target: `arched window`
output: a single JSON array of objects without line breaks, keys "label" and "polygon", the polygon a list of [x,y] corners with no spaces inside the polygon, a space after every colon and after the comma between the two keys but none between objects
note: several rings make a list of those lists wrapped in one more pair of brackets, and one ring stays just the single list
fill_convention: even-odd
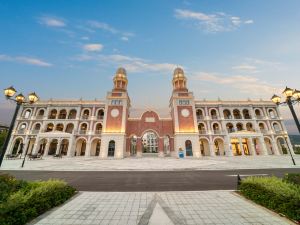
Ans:
[{"label": "arched window", "polygon": [[214,109],[212,109],[210,113],[211,115],[212,120],[213,119],[217,119],[218,118],[217,113],[218,112]]},{"label": "arched window", "polygon": [[98,111],[97,118],[97,119],[102,120],[103,120],[104,116],[104,111],[105,110],[101,109]]},{"label": "arched window", "polygon": [[199,123],[198,126],[198,130],[200,134],[205,134],[206,132],[205,125],[203,123]]},{"label": "arched window", "polygon": [[55,109],[51,110],[51,111],[48,117],[50,119],[56,119],[57,114],[57,110]]},{"label": "arched window", "polygon": [[234,128],[233,124],[232,123],[228,123],[226,124],[226,128],[229,134],[230,133],[231,133],[235,131]]},{"label": "arched window", "polygon": [[37,119],[39,119],[43,118],[45,112],[44,109],[40,109],[38,112],[37,117]]},{"label": "arched window", "polygon": [[108,157],[114,157],[115,149],[115,142],[116,141],[112,140],[109,142],[108,149]]},{"label": "arched window", "polygon": [[271,119],[273,119],[277,118],[277,115],[274,109],[269,109],[268,112]]},{"label": "arched window", "polygon": [[26,123],[23,123],[19,125],[18,134],[24,134],[26,129],[27,125]]},{"label": "arched window", "polygon": [[53,123],[49,123],[48,125],[47,123],[46,132],[52,132],[54,128],[54,127]]},{"label": "arched window", "polygon": [[70,110],[68,117],[68,119],[76,119],[76,117],[77,111],[75,109],[71,109],[73,110]]},{"label": "arched window", "polygon": [[252,123],[247,123],[246,126],[247,131],[254,131]]},{"label": "arched window", "polygon": [[243,124],[239,123],[235,126],[237,127],[237,131],[242,131],[243,129]]},{"label": "arched window", "polygon": [[158,151],[158,138],[156,134],[157,133],[151,132],[153,131],[149,131],[145,133],[144,134],[142,137],[143,153],[157,153]]},{"label": "arched window", "polygon": [[95,134],[101,134],[102,132],[102,125],[103,124],[99,123],[96,125]]},{"label": "arched window", "polygon": [[240,112],[238,109],[234,109],[233,112],[234,119],[242,119]]},{"label": "arched window", "polygon": [[29,109],[28,109],[24,112],[23,116],[26,120],[27,119],[29,118],[31,114],[31,110]]},{"label": "arched window", "polygon": [[263,114],[260,109],[256,109],[255,112],[255,114],[257,119],[262,119],[263,118]]},{"label": "arched window", "polygon": [[70,124],[67,124],[65,132],[68,133],[72,134],[73,133],[74,125],[72,123],[68,123]]},{"label": "arched window", "polygon": [[58,119],[66,119],[67,115],[67,111],[65,109],[61,109],[63,110],[60,110],[59,114]]},{"label": "arched window", "polygon": [[62,132],[64,129],[64,128],[63,124],[59,123],[61,124],[57,124],[56,127],[56,131],[58,131]]},{"label": "arched window", "polygon": [[223,112],[224,116],[224,119],[232,119],[231,112],[227,109],[226,108]]},{"label": "arched window", "polygon": [[221,132],[221,131],[220,127],[218,123],[214,123],[213,126],[214,135],[215,134],[220,134]]},{"label": "arched window", "polygon": [[87,130],[87,125],[88,124],[85,123],[81,124],[80,129],[80,134],[86,134]]},{"label": "arched window", "polygon": [[89,117],[89,111],[90,110],[86,109],[83,111],[82,118],[83,119],[88,119]]},{"label": "arched window", "polygon": [[201,109],[197,109],[196,112],[197,119],[200,120],[204,119],[203,112]]},{"label": "arched window", "polygon": [[266,133],[267,132],[265,126],[265,124],[263,123],[259,123],[259,126],[261,133]]},{"label": "arched window", "polygon": [[130,140],[130,155],[134,156],[135,154],[136,156],[137,150],[137,136],[135,135],[133,135]]},{"label": "arched window", "polygon": [[41,124],[37,123],[37,125],[36,123],[32,132],[34,133],[38,133],[41,127]]},{"label": "arched window", "polygon": [[244,109],[243,111],[243,115],[244,119],[251,119],[251,117],[248,109]]},{"label": "arched window", "polygon": [[48,155],[54,155],[56,152],[58,145],[58,141],[59,140],[55,139],[51,141],[50,144],[48,152]]},{"label": "arched window", "polygon": [[276,133],[280,133],[282,130],[281,126],[276,122],[274,123],[273,124],[273,128]]}]

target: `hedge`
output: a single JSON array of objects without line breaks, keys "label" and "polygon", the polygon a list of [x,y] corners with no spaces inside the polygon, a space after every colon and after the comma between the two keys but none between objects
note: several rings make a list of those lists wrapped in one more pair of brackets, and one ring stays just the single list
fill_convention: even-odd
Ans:
[{"label": "hedge", "polygon": [[284,181],[298,185],[300,185],[300,173],[288,173],[290,174],[285,174],[284,178],[283,179]]},{"label": "hedge", "polygon": [[245,196],[245,197],[278,213],[280,213],[295,221],[300,221],[300,187],[296,185],[291,183],[285,182],[281,179],[276,177],[250,177],[243,179],[239,187],[240,193]]},{"label": "hedge", "polygon": [[28,182],[14,192],[9,195],[6,200],[0,203],[0,225],[23,225],[50,209],[61,204],[67,200],[74,195],[76,190],[72,187],[67,185],[64,181],[51,179],[53,180],[43,181]]}]

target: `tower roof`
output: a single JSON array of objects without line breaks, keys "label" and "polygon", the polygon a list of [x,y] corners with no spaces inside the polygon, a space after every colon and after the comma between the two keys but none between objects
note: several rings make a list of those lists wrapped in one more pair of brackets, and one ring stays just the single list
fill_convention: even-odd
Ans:
[{"label": "tower roof", "polygon": [[115,77],[119,77],[124,78],[127,76],[127,72],[126,71],[123,67],[119,67],[116,72]]},{"label": "tower roof", "polygon": [[179,67],[177,67],[174,71],[173,76],[174,78],[185,77],[183,69]]}]

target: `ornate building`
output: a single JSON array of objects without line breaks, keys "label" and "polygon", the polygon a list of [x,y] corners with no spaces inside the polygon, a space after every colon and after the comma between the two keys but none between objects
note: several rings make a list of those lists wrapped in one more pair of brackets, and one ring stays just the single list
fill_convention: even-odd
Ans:
[{"label": "ornate building", "polygon": [[14,131],[8,149],[7,154],[25,153],[25,149],[32,154],[38,154],[49,156],[57,154],[70,157],[81,156],[105,158],[109,157],[120,158],[135,156],[156,155],[160,157],[170,156],[178,158],[178,151],[183,150],[185,156],[198,158],[205,156],[273,155],[287,154],[287,149],[292,147],[284,124],[277,106],[270,101],[203,101],[195,100],[192,92],[188,90],[186,77],[182,68],[176,68],[173,75],[173,91],[169,103],[169,116],[162,117],[156,112],[152,110],[146,110],[138,115],[131,115],[133,111],[127,89],[128,80],[125,69],[119,67],[113,79],[114,86],[111,92],[108,92],[105,101],[63,101],[57,100],[41,101],[31,105],[25,105],[18,116]]}]

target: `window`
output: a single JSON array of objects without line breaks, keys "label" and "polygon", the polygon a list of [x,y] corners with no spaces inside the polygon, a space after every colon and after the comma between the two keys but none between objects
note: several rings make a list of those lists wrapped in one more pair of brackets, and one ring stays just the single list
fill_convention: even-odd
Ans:
[{"label": "window", "polygon": [[179,105],[189,105],[189,103],[190,105],[189,100],[179,100]]},{"label": "window", "polygon": [[24,113],[24,118],[27,119],[29,118],[31,114],[31,110],[27,109]]},{"label": "window", "polygon": [[121,105],[122,104],[122,100],[112,100],[111,103],[111,105]]}]

